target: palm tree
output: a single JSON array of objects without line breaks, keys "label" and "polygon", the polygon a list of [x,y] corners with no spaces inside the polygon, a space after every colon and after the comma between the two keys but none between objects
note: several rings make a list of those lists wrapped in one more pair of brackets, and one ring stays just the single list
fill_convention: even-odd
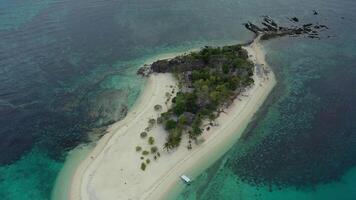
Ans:
[{"label": "palm tree", "polygon": [[171,148],[171,145],[167,142],[165,143],[164,144],[163,150],[164,149],[168,150],[167,151],[168,153]]}]

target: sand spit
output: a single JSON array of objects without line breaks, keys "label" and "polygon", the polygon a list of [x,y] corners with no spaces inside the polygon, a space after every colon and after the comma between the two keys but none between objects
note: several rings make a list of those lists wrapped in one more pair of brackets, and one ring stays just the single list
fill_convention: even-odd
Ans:
[{"label": "sand spit", "polygon": [[[265,54],[259,40],[258,36],[253,43],[245,48],[249,53],[251,59],[255,64],[254,85],[236,99],[231,106],[222,113],[216,121],[218,125],[211,127],[209,131],[205,130],[202,135],[203,144],[194,145],[192,150],[187,150],[188,139],[184,137],[179,148],[169,152],[162,149],[167,134],[161,126],[155,125],[148,133],[148,138],[142,139],[139,134],[148,126],[148,119],[159,117],[159,112],[155,111],[154,106],[158,104],[162,106],[162,111],[167,110],[170,105],[165,103],[167,98],[165,93],[175,93],[178,89],[176,79],[170,74],[151,74],[147,81],[145,88],[135,105],[124,119],[112,125],[105,136],[99,140],[95,148],[78,167],[72,180],[69,199],[74,200],[106,200],[129,199],[133,200],[142,199],[165,199],[180,180],[180,175],[187,174],[194,177],[215,161],[232,146],[240,136],[252,118],[269,94],[276,83],[275,77],[265,60]],[[151,153],[144,157],[141,152],[136,152],[136,146],[140,146],[144,150],[150,151],[151,146],[148,142],[149,135],[155,138],[155,145],[159,148],[160,156],[156,161]],[[151,159],[144,172],[140,168],[141,163]]]}]

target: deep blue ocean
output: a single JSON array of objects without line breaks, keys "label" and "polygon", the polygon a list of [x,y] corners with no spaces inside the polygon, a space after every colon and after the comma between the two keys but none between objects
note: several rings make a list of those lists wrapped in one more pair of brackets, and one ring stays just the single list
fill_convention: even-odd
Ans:
[{"label": "deep blue ocean", "polygon": [[[29,0],[0,0],[0,200],[49,200],[57,176],[63,165],[68,151],[80,144],[88,142],[108,125],[122,118],[140,94],[144,81],[136,75],[136,70],[146,59],[162,53],[174,52],[207,45],[219,45],[233,41],[244,42],[252,38],[252,34],[246,30],[242,24],[248,21],[259,22],[262,15],[269,15],[281,24],[289,25],[288,17],[298,17],[302,23],[318,23],[327,25],[329,29],[323,32],[320,40],[301,37],[297,38],[286,37],[266,42],[267,58],[277,76],[278,84],[241,139],[218,161],[199,176],[191,186],[185,188],[177,199],[225,199],[252,200],[297,199],[320,200],[329,199],[356,200],[356,106],[356,2],[352,0],[302,0],[298,1],[284,0],[180,0]],[[313,14],[314,9],[319,15]]]}]

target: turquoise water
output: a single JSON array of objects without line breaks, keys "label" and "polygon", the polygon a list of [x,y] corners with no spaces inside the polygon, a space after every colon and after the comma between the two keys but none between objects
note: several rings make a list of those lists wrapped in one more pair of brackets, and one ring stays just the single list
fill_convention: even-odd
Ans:
[{"label": "turquoise water", "polygon": [[[1,0],[0,5],[0,83],[0,199],[10,200],[35,199],[49,199],[56,177],[63,165],[67,152],[80,144],[88,141],[88,133],[122,118],[127,110],[136,100],[144,83],[134,72],[145,60],[159,54],[180,51],[209,44],[218,44],[248,41],[252,36],[241,24],[247,21],[257,21],[261,15],[269,15],[283,23],[288,23],[287,17],[296,16],[305,21],[319,22],[330,27],[321,40],[287,38],[267,42],[268,58],[278,77],[279,83],[268,103],[251,125],[244,139],[237,142],[224,158],[196,179],[195,184],[183,191],[180,199],[238,199],[234,196],[239,194],[240,199],[275,199],[310,194],[309,198],[324,199],[317,195],[328,194],[327,190],[343,195],[341,199],[349,199],[356,196],[350,190],[354,174],[352,170],[356,163],[355,114],[356,93],[354,89],[355,77],[356,39],[353,33],[356,29],[354,9],[356,5],[352,0],[300,1],[272,0],[260,1],[172,0],[132,0],[128,1],[80,0],[73,1],[55,0]],[[319,16],[312,16],[312,9],[318,10]],[[269,193],[269,184],[273,191]]]},{"label": "turquoise water", "polygon": [[283,199],[298,200],[302,199],[305,200],[334,199],[352,200],[355,199],[356,193],[354,189],[356,174],[356,170],[354,169],[345,174],[339,183],[335,182],[318,186],[312,189],[298,190],[294,188],[290,188],[270,189],[269,187],[263,186],[256,187],[248,184],[242,181],[235,174],[229,170],[221,169],[217,172],[214,172],[215,176],[213,177],[209,177],[209,172],[203,173],[190,188],[186,188],[184,192],[180,194],[179,200],[206,199],[219,199],[226,200],[224,199],[259,200],[285,200]]},{"label": "turquoise water", "polygon": [[[286,38],[270,41],[265,44],[268,53],[267,58],[277,75],[279,83],[258,115],[244,135],[224,157],[196,179],[192,186],[186,187],[177,199],[254,199],[258,200],[299,199],[315,200],[336,199],[351,200],[356,198],[356,170],[355,166],[356,150],[356,125],[354,120],[356,116],[356,91],[354,87],[356,71],[355,60],[356,38],[353,33],[356,29],[353,10],[356,5],[350,1],[344,1],[337,4],[331,1],[325,1],[310,8],[316,8],[325,21],[331,28],[326,34],[334,36],[327,39],[315,40],[310,40],[303,38]],[[306,6],[304,12],[296,15],[306,19],[310,18]]]}]

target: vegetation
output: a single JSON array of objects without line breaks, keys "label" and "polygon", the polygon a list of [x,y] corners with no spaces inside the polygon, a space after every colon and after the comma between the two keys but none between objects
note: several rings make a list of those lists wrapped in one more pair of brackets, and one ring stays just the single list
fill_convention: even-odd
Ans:
[{"label": "vegetation", "polygon": [[141,132],[140,135],[141,138],[143,138],[147,137],[147,132]]},{"label": "vegetation", "polygon": [[142,152],[142,155],[148,155],[149,153],[149,152],[145,150],[145,151]]},{"label": "vegetation", "polygon": [[157,152],[158,150],[159,149],[155,146],[151,147],[151,153],[153,154]]},{"label": "vegetation", "polygon": [[156,121],[156,120],[152,118],[150,119],[149,119],[148,123],[149,121],[149,126],[152,127],[155,125]]},{"label": "vegetation", "polygon": [[[183,133],[188,133],[190,138],[194,139],[202,133],[202,122],[206,119],[212,121],[218,116],[220,108],[229,106],[238,94],[246,87],[254,83],[252,78],[253,74],[253,63],[249,61],[247,52],[238,45],[228,46],[220,48],[205,47],[201,51],[178,57],[179,63],[197,63],[198,67],[192,64],[189,66],[170,66],[179,81],[180,91],[178,91],[176,97],[172,98],[172,108],[166,112],[162,113],[158,121],[163,124],[168,133],[167,140],[164,147],[167,151],[176,147],[180,144]],[[170,94],[167,93],[166,96],[171,98]]]},{"label": "vegetation", "polygon": [[142,149],[143,148],[139,146],[135,146],[137,147],[135,148],[137,152],[141,151]]},{"label": "vegetation", "polygon": [[146,167],[146,164],[145,163],[141,163],[141,167],[140,167],[142,171],[145,171]]},{"label": "vegetation", "polygon": [[146,159],[146,163],[149,164],[150,163],[150,159]]},{"label": "vegetation", "polygon": [[171,130],[176,128],[177,124],[177,122],[173,120],[168,120],[167,122],[166,120],[165,127],[166,130]]},{"label": "vegetation", "polygon": [[155,141],[153,137],[152,136],[148,138],[148,143],[151,145],[153,145]]},{"label": "vegetation", "polygon": [[154,106],[154,110],[157,111],[161,111],[162,110],[162,106],[158,104]]},{"label": "vegetation", "polygon": [[162,117],[158,117],[157,119],[157,123],[160,124],[162,124],[163,120],[163,118]]}]

